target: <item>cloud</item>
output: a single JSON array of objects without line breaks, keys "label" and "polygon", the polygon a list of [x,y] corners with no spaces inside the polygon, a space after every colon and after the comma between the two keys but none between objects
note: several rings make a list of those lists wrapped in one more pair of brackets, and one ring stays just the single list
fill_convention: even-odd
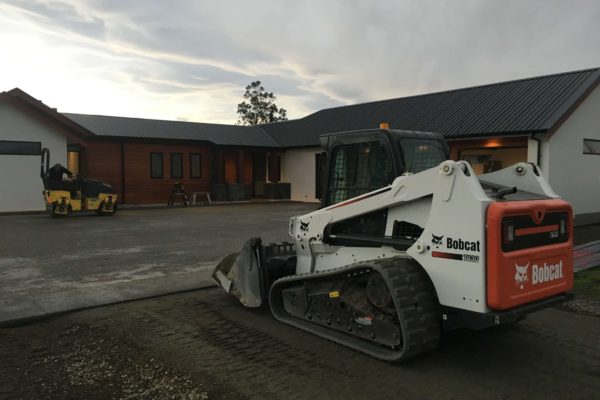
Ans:
[{"label": "cloud", "polygon": [[293,2],[270,0],[255,2],[225,0],[219,1],[139,2],[131,0],[20,0],[0,4],[0,39],[12,41],[4,50],[9,63],[0,81],[2,91],[19,85],[28,87],[31,94],[66,111],[196,120],[211,122],[236,122],[235,110],[246,84],[257,79],[277,95],[279,105],[287,108],[289,117],[298,118],[322,108],[449,89],[543,74],[600,66],[600,3],[594,0],[565,2],[559,0],[497,1],[418,1],[300,0]]}]

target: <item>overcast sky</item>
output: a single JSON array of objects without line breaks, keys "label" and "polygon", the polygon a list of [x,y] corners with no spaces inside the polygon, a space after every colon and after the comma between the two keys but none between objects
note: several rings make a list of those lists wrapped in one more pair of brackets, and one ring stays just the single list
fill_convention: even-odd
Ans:
[{"label": "overcast sky", "polygon": [[600,66],[600,0],[550,0],[356,1],[352,0],[278,1],[180,0],[176,1],[92,0],[40,0],[0,1],[0,92],[18,87],[60,111],[82,113],[226,123],[237,121],[236,108],[247,84],[257,79],[278,96],[278,105],[287,109],[289,118],[298,118],[324,108]]}]

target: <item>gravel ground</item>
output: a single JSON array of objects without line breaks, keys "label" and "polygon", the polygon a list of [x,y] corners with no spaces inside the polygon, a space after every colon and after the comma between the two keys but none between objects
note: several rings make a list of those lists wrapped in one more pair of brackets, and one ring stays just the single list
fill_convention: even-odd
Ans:
[{"label": "gravel ground", "polygon": [[0,399],[255,399],[463,399],[594,399],[600,392],[600,323],[598,318],[550,309],[533,314],[518,324],[479,331],[456,331],[447,333],[438,348],[430,353],[400,365],[383,362],[275,321],[266,307],[255,310],[246,309],[217,288],[104,307],[70,314],[32,325],[0,330]]},{"label": "gravel ground", "polygon": [[576,298],[570,301],[564,303],[561,308],[583,315],[587,315],[591,316],[600,317],[600,301],[593,299],[588,298],[581,296],[576,296]]},{"label": "gravel ground", "polygon": [[[533,314],[516,325],[478,331],[458,331],[445,334],[440,347],[431,353],[401,365],[384,363],[277,322],[264,307],[257,310],[246,309],[216,288],[80,311],[25,326],[0,329],[0,399],[276,399],[449,399],[470,398],[493,399],[594,399],[600,392],[600,302],[580,296],[558,309],[549,309]],[[600,238],[600,226],[577,228],[574,236],[577,244]],[[242,208],[225,210],[232,218],[249,219]],[[181,212],[182,221],[201,211]],[[30,229],[22,222],[14,232]],[[166,221],[172,219],[166,213],[158,215]],[[226,246],[240,246],[229,238]],[[211,252],[220,252],[223,248],[213,245]],[[144,257],[136,255],[135,259],[142,263]]]},{"label": "gravel ground", "polygon": [[133,344],[108,335],[102,326],[72,324],[50,334],[45,338],[35,338],[31,347],[31,363],[17,368],[28,385],[20,385],[20,393],[10,392],[8,398],[57,399],[150,399],[186,399],[193,400],[208,399],[207,387],[200,382],[192,382],[189,375],[165,366],[154,358],[138,351]]}]

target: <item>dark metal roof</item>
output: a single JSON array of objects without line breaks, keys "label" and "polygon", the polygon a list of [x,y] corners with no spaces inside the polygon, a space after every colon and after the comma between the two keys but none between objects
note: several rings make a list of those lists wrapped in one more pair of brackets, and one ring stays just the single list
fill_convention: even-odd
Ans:
[{"label": "dark metal roof", "polygon": [[157,120],[121,117],[64,113],[66,117],[98,136],[147,139],[189,140],[210,142],[218,145],[260,147],[280,147],[277,143],[259,127],[226,125],[176,121]]},{"label": "dark metal roof", "polygon": [[149,139],[162,139],[207,141],[219,145],[262,147],[290,147],[318,146],[320,134],[375,128],[382,122],[386,122],[394,129],[440,133],[449,139],[465,137],[511,135],[551,131],[600,83],[600,68],[589,69],[428,94],[339,107],[319,111],[301,119],[272,123],[254,127],[145,119],[64,113],[66,117],[98,136]]},{"label": "dark metal roof", "polygon": [[600,81],[600,68],[590,69],[492,84],[455,90],[340,107],[322,110],[301,119],[262,125],[263,129],[283,147],[315,146],[319,144],[319,136],[328,133],[378,127],[380,122],[388,122],[391,128],[408,130],[437,132],[449,139],[462,137],[507,135],[549,131],[559,123],[563,117],[573,110],[578,104]]}]

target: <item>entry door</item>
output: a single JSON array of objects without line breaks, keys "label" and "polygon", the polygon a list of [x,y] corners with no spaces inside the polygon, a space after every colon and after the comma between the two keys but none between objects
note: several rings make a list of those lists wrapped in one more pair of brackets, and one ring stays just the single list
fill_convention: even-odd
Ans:
[{"label": "entry door", "polygon": [[253,196],[264,196],[264,188],[266,181],[266,152],[255,152],[252,157],[253,189]]}]

